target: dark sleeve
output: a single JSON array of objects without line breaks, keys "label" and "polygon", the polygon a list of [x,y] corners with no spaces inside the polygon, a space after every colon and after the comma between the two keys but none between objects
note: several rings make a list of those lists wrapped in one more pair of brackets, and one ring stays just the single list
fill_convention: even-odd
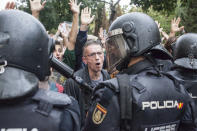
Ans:
[{"label": "dark sleeve", "polygon": [[81,117],[81,126],[84,126],[85,118],[85,110],[83,109],[85,109],[84,105],[85,107],[84,103],[83,98],[80,87],[79,86],[73,79],[68,79],[65,84],[64,87],[64,93],[65,93],[70,96],[71,96],[76,99],[79,105]]},{"label": "dark sleeve", "polygon": [[78,85],[75,83],[73,79],[69,78],[70,79],[67,79],[65,84],[64,85],[64,93],[65,93],[70,96],[71,96],[77,100],[78,102],[79,98],[78,95],[79,97],[79,89],[77,89]]},{"label": "dark sleeve", "polygon": [[120,111],[118,101],[118,97],[115,95],[114,94],[112,90],[108,88],[103,88],[96,91],[96,93],[94,95],[93,103],[88,112],[88,113],[85,124],[84,131],[114,131],[119,130],[120,126],[120,119],[119,114],[120,116]]},{"label": "dark sleeve", "polygon": [[77,101],[72,98],[71,97],[72,103],[67,107],[66,108],[62,115],[60,126],[60,131],[80,131],[81,126],[80,119],[81,119],[79,107]]},{"label": "dark sleeve", "polygon": [[187,106],[186,110],[185,111],[184,115],[182,119],[179,127],[179,131],[197,131],[197,127],[196,122],[197,122],[196,120],[197,118],[195,117],[196,115],[195,105],[193,100],[191,100]]},{"label": "dark sleeve", "polygon": [[78,69],[82,68],[83,63],[82,62],[82,55],[83,47],[85,44],[87,40],[87,31],[79,31],[77,37],[75,47],[76,62],[75,69],[75,71],[80,70]]}]

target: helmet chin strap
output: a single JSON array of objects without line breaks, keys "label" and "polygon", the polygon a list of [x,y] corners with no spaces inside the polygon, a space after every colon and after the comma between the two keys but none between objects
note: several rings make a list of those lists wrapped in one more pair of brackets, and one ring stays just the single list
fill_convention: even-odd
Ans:
[{"label": "helmet chin strap", "polygon": [[128,68],[128,65],[130,61],[131,57],[129,56],[125,57],[122,61],[122,62],[115,68],[120,71],[126,68]]}]

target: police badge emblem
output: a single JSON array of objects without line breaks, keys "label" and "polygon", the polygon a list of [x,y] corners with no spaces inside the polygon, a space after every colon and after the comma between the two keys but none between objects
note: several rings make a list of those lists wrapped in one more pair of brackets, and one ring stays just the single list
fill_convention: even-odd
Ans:
[{"label": "police badge emblem", "polygon": [[94,110],[92,117],[92,119],[95,124],[99,124],[102,123],[102,122],[104,119],[107,113],[107,110],[99,104],[97,102],[97,104]]}]

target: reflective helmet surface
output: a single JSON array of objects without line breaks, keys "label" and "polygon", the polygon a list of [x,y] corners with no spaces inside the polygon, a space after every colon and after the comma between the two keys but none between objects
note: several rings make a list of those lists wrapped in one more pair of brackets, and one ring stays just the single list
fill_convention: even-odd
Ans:
[{"label": "reflective helmet surface", "polygon": [[185,34],[179,37],[176,42],[174,50],[174,54],[175,64],[184,68],[191,69],[195,69],[196,71],[197,67],[197,34],[195,33],[189,33]]},{"label": "reflective helmet surface", "polygon": [[106,44],[108,65],[108,69],[112,71],[112,68],[116,67],[126,60],[124,59],[127,58],[135,56],[139,56],[147,52],[153,47],[159,44],[160,44],[161,38],[160,40],[160,35],[158,27],[154,20],[149,16],[145,14],[137,12],[133,12],[133,13],[126,14],[119,17],[112,23],[109,29],[108,36]]},{"label": "reflective helmet surface", "polygon": [[27,13],[21,11],[15,10],[8,10],[4,11],[1,11],[0,14],[0,62],[7,61],[7,66],[18,68],[26,71],[34,73],[40,80],[44,80],[45,76],[50,74],[49,73],[49,65],[50,49],[53,42],[52,41],[48,36],[44,27],[40,22],[31,15]]}]

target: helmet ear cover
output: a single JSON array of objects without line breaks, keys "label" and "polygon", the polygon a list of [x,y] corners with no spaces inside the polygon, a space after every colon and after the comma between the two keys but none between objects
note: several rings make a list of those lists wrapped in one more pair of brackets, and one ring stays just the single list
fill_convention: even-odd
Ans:
[{"label": "helmet ear cover", "polygon": [[124,23],[122,28],[123,32],[123,37],[124,35],[125,40],[127,43],[130,49],[129,54],[132,55],[134,55],[137,51],[138,53],[139,48],[138,44],[137,35],[133,32],[135,32],[135,27],[133,22],[131,20],[130,22],[126,22]]}]

